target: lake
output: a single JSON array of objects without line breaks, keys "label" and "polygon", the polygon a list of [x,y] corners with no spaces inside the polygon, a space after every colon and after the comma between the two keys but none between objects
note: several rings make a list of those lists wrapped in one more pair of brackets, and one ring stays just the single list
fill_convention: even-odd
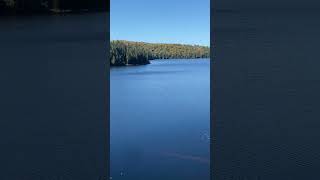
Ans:
[{"label": "lake", "polygon": [[16,16],[0,17],[0,39],[1,69],[0,73],[1,87],[0,96],[2,108],[0,115],[0,140],[1,144],[0,163],[0,179],[18,180],[23,179],[46,179],[55,180],[60,179],[95,180],[107,176],[108,172],[107,159],[108,155],[107,146],[109,139],[107,135],[107,117],[108,101],[107,96],[109,89],[107,85],[108,80],[106,46],[108,30],[108,15],[104,13],[85,13],[83,14]]},{"label": "lake", "polygon": [[270,2],[275,8],[255,8],[250,2],[250,8],[240,8],[233,4],[222,2],[213,5],[220,9],[214,18],[211,30],[211,37],[215,37],[215,66],[211,79],[215,79],[215,83],[212,87],[216,90],[214,98],[215,104],[214,109],[216,113],[212,115],[213,149],[213,179],[218,180],[230,179],[271,180],[279,179],[284,180],[319,179],[320,151],[319,131],[320,127],[320,101],[319,40],[320,24],[318,20],[320,13],[319,8],[302,8],[308,3],[299,1],[299,6],[293,7],[288,4],[283,8]]},{"label": "lake", "polygon": [[167,179],[181,179],[188,180],[195,179],[208,180],[210,176],[209,172],[210,144],[209,136],[210,132],[210,59],[185,60],[177,59],[175,60],[154,60],[148,65],[137,66],[115,67],[111,68],[110,73],[110,129],[111,137],[110,141],[111,175],[112,179],[160,180]]}]

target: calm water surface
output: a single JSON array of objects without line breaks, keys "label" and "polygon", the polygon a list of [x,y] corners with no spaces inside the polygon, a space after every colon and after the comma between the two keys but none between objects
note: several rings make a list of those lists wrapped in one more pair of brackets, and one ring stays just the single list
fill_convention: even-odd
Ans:
[{"label": "calm water surface", "polygon": [[107,164],[106,160],[108,155],[106,144],[109,140],[106,136],[107,127],[106,112],[108,108],[106,95],[110,89],[104,85],[107,78],[101,74],[105,74],[106,50],[105,46],[108,20],[107,13],[85,13],[81,14],[17,16],[0,17],[0,80],[1,84],[0,97],[1,112],[0,117],[0,180],[19,180],[23,179],[42,180],[74,179],[79,180],[95,180],[107,176]]},{"label": "calm water surface", "polygon": [[[285,8],[281,8],[276,5],[272,8],[254,8],[248,9],[232,8],[226,3],[224,7],[217,4],[216,6],[224,10],[217,13],[212,27],[215,39],[215,69],[211,77],[215,79],[215,112],[212,131],[214,139],[213,144],[213,172],[215,180],[236,179],[282,180],[319,179],[320,153],[319,131],[320,127],[320,107],[319,34],[320,30],[319,9],[313,8],[302,8],[289,5]],[[306,6],[304,2],[300,2],[300,6]]]},{"label": "calm water surface", "polygon": [[158,180],[169,179],[199,179],[204,180],[209,179],[209,159],[210,153],[209,149],[210,99],[210,63],[208,59],[202,59],[200,60],[153,60],[150,65],[141,66],[121,67],[111,68],[110,76],[111,94],[111,172],[112,179]]}]

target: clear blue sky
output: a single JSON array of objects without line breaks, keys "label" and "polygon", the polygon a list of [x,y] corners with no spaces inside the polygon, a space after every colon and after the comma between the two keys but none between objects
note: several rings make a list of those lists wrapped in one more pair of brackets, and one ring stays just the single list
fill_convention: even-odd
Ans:
[{"label": "clear blue sky", "polygon": [[111,0],[111,18],[110,16],[111,32],[110,36],[112,40],[124,40],[137,41],[161,43],[173,43],[194,44],[210,46],[210,0]]}]

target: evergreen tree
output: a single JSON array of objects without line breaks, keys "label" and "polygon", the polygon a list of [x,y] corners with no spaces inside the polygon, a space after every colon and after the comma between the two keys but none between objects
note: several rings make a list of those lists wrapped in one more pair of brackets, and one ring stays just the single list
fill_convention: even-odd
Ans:
[{"label": "evergreen tree", "polygon": [[187,59],[206,58],[210,58],[210,51],[209,47],[201,46],[197,46],[177,44],[162,44],[138,42],[133,42],[127,41],[117,40],[115,41],[111,41],[110,58],[110,64],[114,66],[130,65],[149,64],[149,60],[158,59]]}]

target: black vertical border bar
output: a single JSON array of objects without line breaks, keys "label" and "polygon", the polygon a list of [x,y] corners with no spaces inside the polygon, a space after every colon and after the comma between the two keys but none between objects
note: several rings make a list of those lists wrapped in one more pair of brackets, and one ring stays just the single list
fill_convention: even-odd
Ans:
[{"label": "black vertical border bar", "polygon": [[106,70],[105,71],[104,70],[106,79],[105,83],[106,89],[107,90],[105,100],[106,98],[106,119],[106,140],[107,138],[106,147],[106,151],[107,149],[106,156],[106,162],[107,166],[106,173],[106,178],[107,180],[110,179],[110,61],[109,55],[110,49],[110,8],[111,4],[110,0],[107,0],[107,5],[106,3],[107,9],[107,14],[106,30],[106,43],[105,41],[106,47],[106,57],[105,66]]},{"label": "black vertical border bar", "polygon": [[106,30],[107,30],[106,44],[106,50],[107,48],[106,57],[107,55],[106,64],[106,68],[107,70],[105,71],[107,75],[104,77],[107,77],[106,84],[107,93],[106,97],[107,105],[106,115],[107,127],[107,141],[108,139],[107,148],[107,159],[106,157],[107,163],[107,179],[109,179],[110,175],[110,61],[109,55],[110,51],[110,4],[111,6],[110,0],[107,0],[107,22],[108,20]]},{"label": "black vertical border bar", "polygon": [[215,55],[216,51],[214,50],[215,44],[215,40],[214,42],[215,37],[214,22],[215,15],[214,6],[214,0],[210,0],[210,179],[213,180],[214,174],[214,140],[215,136],[214,131],[214,126],[216,119],[216,114],[215,105],[216,107],[215,99],[216,95],[215,90],[215,86],[216,82],[215,77],[215,68],[216,70]]},{"label": "black vertical border bar", "polygon": [[[109,52],[110,0],[94,0],[92,4],[99,4],[99,10],[93,10],[85,14],[89,16],[99,11],[99,16],[91,22],[78,18],[74,23],[72,17],[79,17],[76,13],[53,16],[47,13],[42,14],[32,10],[27,14],[18,14],[11,17],[0,16],[1,26],[3,21],[6,26],[1,27],[0,40],[1,77],[0,105],[5,105],[0,114],[0,139],[1,143],[0,164],[0,179],[20,180],[33,179],[78,179],[109,180],[109,174],[109,88]],[[77,42],[83,43],[89,40],[93,48],[85,49],[78,49]],[[67,27],[68,31],[56,30],[60,23]],[[32,26],[45,21],[44,26],[38,29]],[[77,58],[82,56],[85,60],[77,61]],[[35,33],[28,33],[34,29],[39,30]],[[89,89],[80,89],[87,86],[93,86]],[[14,28],[21,24],[24,28]],[[82,105],[86,103],[91,106]],[[14,31],[10,32],[11,27]]]},{"label": "black vertical border bar", "polygon": [[[248,1],[239,3],[232,0],[212,1],[210,10],[211,46],[210,84],[211,92],[210,106],[211,164],[211,179],[217,180],[238,179],[272,180],[283,179],[297,180],[304,179],[319,179],[320,152],[320,144],[315,137],[319,137],[319,103],[320,99],[319,92],[320,87],[319,80],[320,74],[315,67],[319,65],[319,48],[318,44],[320,25],[316,18],[320,17],[320,3],[310,0],[302,2],[294,1],[271,2],[267,1]],[[237,121],[236,128],[232,127],[231,118],[226,116],[225,107],[228,107],[228,113],[238,113],[236,118],[246,118],[251,120],[250,124]],[[223,81],[229,85],[247,83],[241,87],[241,90],[232,92],[230,86],[224,87]],[[232,104],[232,98],[237,96],[244,106],[241,110],[236,111],[237,104]],[[234,42],[226,49],[226,40],[221,39],[233,33],[229,40],[233,38]],[[224,118],[224,129],[217,130],[217,116],[220,124],[220,117]],[[227,53],[237,53],[241,62],[230,59]],[[226,23],[223,13],[236,13]],[[263,86],[252,86],[257,81],[263,82]],[[236,71],[231,77],[226,78],[227,74],[232,71]],[[247,158],[253,151],[255,155],[254,159]],[[256,34],[252,39],[248,38],[252,32]],[[246,133],[247,128],[254,129],[251,133]],[[250,48],[252,53],[244,52],[246,48]],[[252,123],[256,116],[260,122]],[[241,27],[241,20],[245,20],[246,24]],[[232,154],[236,159],[227,159]],[[228,91],[222,95],[222,88]],[[243,73],[242,79],[238,75]],[[241,148],[242,143],[247,143]],[[257,105],[263,106],[257,109]],[[250,79],[255,81],[248,82]],[[234,141],[237,137],[238,141]]]}]

